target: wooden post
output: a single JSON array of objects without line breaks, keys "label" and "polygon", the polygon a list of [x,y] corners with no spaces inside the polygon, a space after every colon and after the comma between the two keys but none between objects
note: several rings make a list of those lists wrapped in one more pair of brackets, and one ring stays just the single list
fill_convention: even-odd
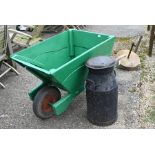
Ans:
[{"label": "wooden post", "polygon": [[32,35],[34,38],[39,37],[40,37],[42,30],[43,32],[44,26],[45,25],[35,25],[34,29],[32,33]]},{"label": "wooden post", "polygon": [[[6,53],[8,57],[11,57],[9,56],[14,53],[13,52],[11,41],[9,35],[10,34],[6,34],[8,35],[7,46],[7,53]],[[17,69],[16,63],[11,59],[9,58],[8,63],[13,67],[16,69]]]},{"label": "wooden post", "polygon": [[149,47],[149,51],[148,55],[151,57],[152,56],[153,42],[155,38],[155,33],[154,35],[155,29],[155,25],[152,25],[151,27],[150,36]]}]

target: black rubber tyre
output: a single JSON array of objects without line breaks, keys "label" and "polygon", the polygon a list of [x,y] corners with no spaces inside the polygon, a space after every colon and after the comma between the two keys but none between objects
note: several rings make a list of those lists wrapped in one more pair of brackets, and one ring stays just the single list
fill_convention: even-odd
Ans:
[{"label": "black rubber tyre", "polygon": [[54,115],[52,107],[48,104],[50,103],[54,103],[58,101],[61,97],[61,93],[60,93],[59,89],[53,86],[47,86],[39,90],[34,99],[33,104],[33,111],[37,117],[41,118],[42,119],[46,119],[50,118]]}]

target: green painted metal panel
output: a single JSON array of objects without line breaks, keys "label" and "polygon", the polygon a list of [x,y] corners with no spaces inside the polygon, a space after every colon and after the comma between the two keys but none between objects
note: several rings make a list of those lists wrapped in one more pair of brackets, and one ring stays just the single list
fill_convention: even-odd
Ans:
[{"label": "green painted metal panel", "polygon": [[30,72],[43,81],[43,84],[35,88],[29,93],[32,100],[37,92],[44,84],[51,83],[56,86],[68,92],[68,96],[65,97],[53,105],[56,114],[61,114],[70,104],[72,99],[84,89],[84,83],[88,72],[85,66],[86,61],[91,57],[101,55],[111,55],[115,37],[111,35],[98,34],[90,32],[77,30],[68,30],[33,46],[16,53],[11,56],[12,59],[16,61],[21,65],[27,68]]}]

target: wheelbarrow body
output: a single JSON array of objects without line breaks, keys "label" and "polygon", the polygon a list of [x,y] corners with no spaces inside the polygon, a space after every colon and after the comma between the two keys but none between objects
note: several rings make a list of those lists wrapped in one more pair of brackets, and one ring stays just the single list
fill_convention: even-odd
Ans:
[{"label": "wheelbarrow body", "polygon": [[88,71],[86,67],[85,68],[85,63],[89,58],[100,55],[111,55],[115,37],[111,35],[98,34],[90,32],[72,29],[59,34],[55,36],[30,47],[14,54],[10,57],[24,67],[34,75],[39,78],[43,82],[41,84],[29,92],[29,96],[33,101],[35,96],[39,90],[47,85],[53,85],[67,92],[67,95],[63,97],[55,103],[51,105],[53,108],[56,115],[59,115],[65,111],[72,101],[80,92],[84,90],[85,86],[85,80],[87,76]]}]

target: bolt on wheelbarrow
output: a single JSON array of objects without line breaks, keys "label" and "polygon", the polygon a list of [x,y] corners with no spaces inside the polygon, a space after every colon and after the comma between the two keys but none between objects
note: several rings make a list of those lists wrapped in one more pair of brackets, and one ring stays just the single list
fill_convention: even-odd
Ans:
[{"label": "bolt on wheelbarrow", "polygon": [[[90,32],[72,29],[59,34],[51,38],[45,40],[39,43],[28,48],[18,52],[12,55],[11,58],[25,68],[43,82],[38,86],[29,92],[29,96],[33,102],[33,110],[36,116],[42,119],[52,118],[53,114],[58,115],[62,114],[68,108],[72,101],[78,94],[84,90],[85,86],[85,80],[87,76],[88,72],[87,68],[85,66],[86,61],[90,58],[95,56],[104,55],[111,55],[115,37],[111,35],[98,34]],[[63,97],[61,97],[60,89],[65,91],[68,93]]]}]

